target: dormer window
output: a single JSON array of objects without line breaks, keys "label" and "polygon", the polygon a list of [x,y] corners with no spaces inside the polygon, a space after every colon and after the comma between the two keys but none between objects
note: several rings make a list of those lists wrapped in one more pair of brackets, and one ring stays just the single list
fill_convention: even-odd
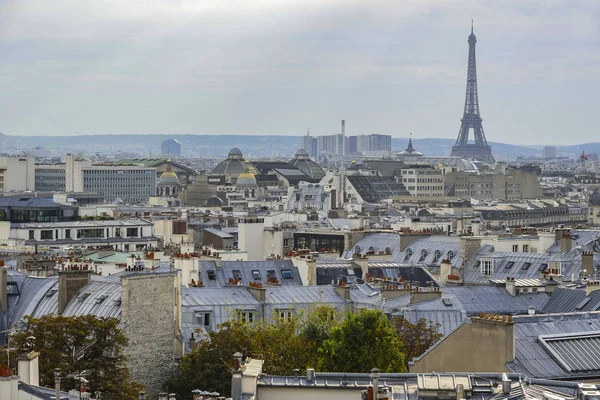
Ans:
[{"label": "dormer window", "polygon": [[241,272],[238,270],[234,270],[232,271],[233,277],[233,278],[237,280],[241,280]]},{"label": "dormer window", "polygon": [[451,251],[450,250],[447,254],[447,259],[450,261],[452,261],[454,257],[454,253]]},{"label": "dormer window", "polygon": [[434,258],[433,260],[434,264],[436,262],[440,259],[442,254],[441,251],[437,250],[436,250],[434,254]]},{"label": "dormer window", "polygon": [[428,255],[428,253],[426,249],[422,249],[421,251],[421,255],[418,262],[423,262],[426,258]]},{"label": "dormer window", "polygon": [[216,280],[216,275],[215,270],[207,270],[207,273],[208,279],[213,281]]},{"label": "dormer window", "polygon": [[491,276],[493,273],[493,260],[489,259],[482,259],[481,262],[480,266],[481,274],[484,276]]}]

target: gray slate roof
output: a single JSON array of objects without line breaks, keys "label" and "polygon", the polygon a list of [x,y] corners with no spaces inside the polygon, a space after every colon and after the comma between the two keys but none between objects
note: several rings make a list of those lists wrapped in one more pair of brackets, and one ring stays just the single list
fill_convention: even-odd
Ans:
[{"label": "gray slate roof", "polygon": [[[241,277],[242,285],[246,286],[251,282],[261,282],[265,283],[267,280],[267,272],[272,270],[280,285],[286,286],[291,285],[303,285],[297,269],[293,264],[291,260],[273,260],[271,261],[225,261],[221,262],[221,266],[217,267],[215,261],[199,261],[199,276],[205,286],[210,288],[225,287],[229,279],[234,277],[234,271],[239,271]],[[292,270],[292,279],[283,279],[282,270]],[[261,279],[259,280],[254,279],[253,271],[257,271]],[[209,271],[214,271],[215,276],[214,280],[209,279]]]},{"label": "gray slate roof", "polygon": [[[572,379],[591,378],[596,379],[600,378],[600,365],[598,361],[598,353],[590,350],[584,346],[575,345],[575,339],[585,333],[593,333],[596,337],[600,336],[600,312],[589,312],[591,313],[557,314],[515,317],[516,327],[515,361],[507,364],[509,371],[525,374],[530,377],[549,379]],[[594,369],[580,370],[576,368],[571,371],[555,359],[557,354],[545,346],[542,339],[546,335],[559,335],[564,339],[572,339],[570,351],[571,356],[584,361]]]},{"label": "gray slate roof", "polygon": [[548,301],[541,310],[544,313],[560,313],[569,312],[592,311],[596,311],[600,310],[600,291],[595,291],[586,296],[585,290],[573,288],[556,288],[550,297]]},{"label": "gray slate roof", "polygon": [[[452,236],[434,235],[432,236],[416,240],[408,246],[406,250],[394,255],[394,261],[406,264],[421,264],[429,266],[438,266],[443,259],[451,259],[452,265],[456,267],[462,265],[460,237]],[[422,258],[425,251],[428,255]]]},{"label": "gray slate roof", "polygon": [[377,255],[381,251],[385,252],[386,248],[390,249],[393,255],[398,254],[400,247],[400,236],[396,233],[374,233],[372,234],[367,234],[351,248],[344,251],[343,256],[345,258],[351,258],[356,252],[357,247],[360,248],[360,253],[363,254],[367,253],[371,246]]}]

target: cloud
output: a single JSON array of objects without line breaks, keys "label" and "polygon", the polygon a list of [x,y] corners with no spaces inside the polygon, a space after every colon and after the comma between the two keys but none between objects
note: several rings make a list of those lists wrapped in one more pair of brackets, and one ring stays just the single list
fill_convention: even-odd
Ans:
[{"label": "cloud", "polygon": [[[474,18],[478,44],[478,69],[483,113],[497,118],[498,129],[511,111],[511,103],[497,104],[487,94],[502,98],[506,95],[531,98],[531,104],[543,104],[548,99],[531,91],[528,86],[552,87],[575,82],[589,88],[600,88],[597,71],[600,64],[600,3],[569,0],[496,1],[408,0],[399,1],[317,0],[292,1],[278,0],[111,0],[85,1],[5,0],[0,3],[0,84],[6,99],[0,102],[0,130],[8,133],[147,132],[160,128],[166,131],[216,132],[243,133],[249,130],[267,133],[295,132],[289,121],[297,121],[299,133],[309,125],[314,131],[325,130],[329,119],[335,127],[341,114],[353,115],[359,131],[395,132],[406,123],[427,134],[453,136],[463,102],[470,20]],[[551,106],[556,108],[577,107],[590,100],[587,93]],[[594,133],[594,121],[582,119],[578,130],[582,136]],[[523,133],[516,132],[506,140],[523,140]],[[243,120],[231,120],[231,114],[244,116]],[[111,118],[105,119],[105,110],[110,110]],[[498,109],[485,109],[491,103]],[[281,117],[271,115],[275,108]]]}]

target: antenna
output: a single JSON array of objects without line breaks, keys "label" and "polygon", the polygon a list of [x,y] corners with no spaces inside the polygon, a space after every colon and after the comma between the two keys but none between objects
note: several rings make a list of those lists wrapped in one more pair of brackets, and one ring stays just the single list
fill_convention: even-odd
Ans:
[{"label": "antenna", "polygon": [[473,18],[471,21],[471,32],[473,35],[473,25],[474,27],[473,22]]}]

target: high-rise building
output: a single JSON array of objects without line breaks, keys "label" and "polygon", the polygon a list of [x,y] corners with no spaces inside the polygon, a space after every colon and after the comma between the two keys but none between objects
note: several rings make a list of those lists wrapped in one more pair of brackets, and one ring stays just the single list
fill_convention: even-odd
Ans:
[{"label": "high-rise building", "polygon": [[[467,82],[465,106],[458,137],[455,144],[452,148],[451,156],[458,157],[475,159],[490,164],[494,164],[495,160],[492,154],[491,148],[488,144],[485,136],[480,115],[478,99],[475,46],[477,41],[472,28],[468,40],[469,48],[468,65]],[[472,129],[475,143],[469,143],[469,134]]]},{"label": "high-rise building", "polygon": [[167,139],[161,143],[161,154],[164,156],[174,156],[179,157],[181,154],[181,146],[179,142],[177,140],[173,139]]}]

